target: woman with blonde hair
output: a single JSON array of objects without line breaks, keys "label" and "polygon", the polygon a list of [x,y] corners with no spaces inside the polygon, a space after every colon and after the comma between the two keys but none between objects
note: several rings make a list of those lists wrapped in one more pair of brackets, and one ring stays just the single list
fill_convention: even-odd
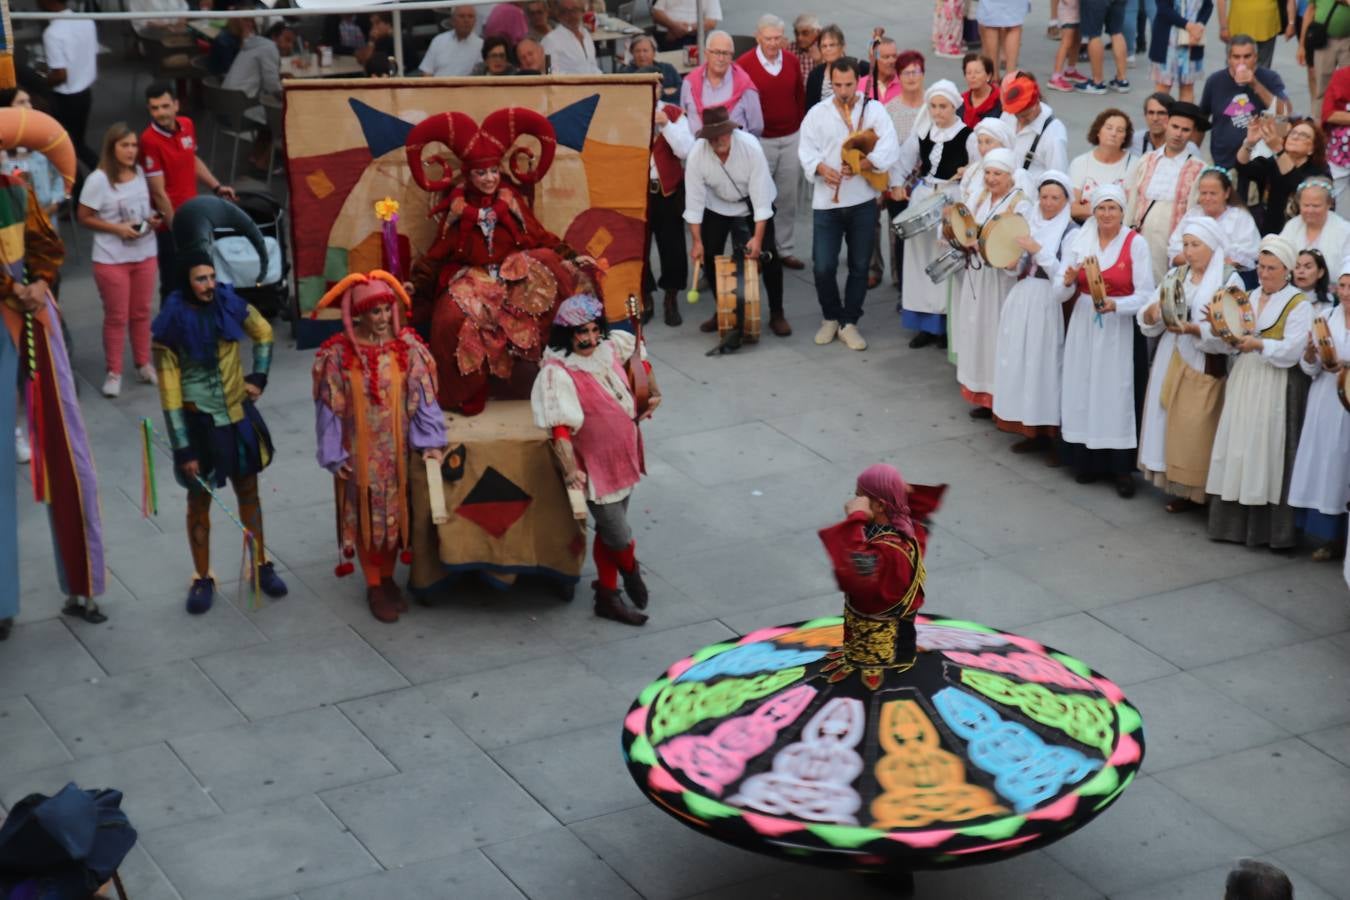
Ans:
[{"label": "woman with blonde hair", "polygon": [[146,175],[137,162],[139,149],[138,136],[125,123],[117,122],[105,133],[98,167],[87,177],[79,198],[78,222],[94,232],[92,255],[95,282],[104,308],[103,337],[106,375],[102,391],[109,398],[117,397],[121,391],[123,347],[129,331],[136,375],[144,383],[156,384],[156,374],[150,358],[150,334],[152,303],[157,277],[157,246],[154,232],[161,218],[152,208]]}]

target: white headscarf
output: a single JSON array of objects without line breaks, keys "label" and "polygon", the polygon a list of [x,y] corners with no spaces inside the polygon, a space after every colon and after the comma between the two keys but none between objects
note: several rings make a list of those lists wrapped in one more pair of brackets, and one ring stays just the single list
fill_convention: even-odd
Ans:
[{"label": "white headscarf", "polygon": [[977,137],[982,134],[987,135],[997,141],[1000,146],[1007,148],[1012,148],[1015,141],[1015,134],[1012,128],[998,117],[989,117],[980,120],[974,128],[974,133]]},{"label": "white headscarf", "polygon": [[1277,235],[1266,235],[1261,241],[1259,251],[1263,253],[1268,253],[1277,259],[1292,273],[1297,257],[1297,249],[1287,238]]},{"label": "white headscarf", "polygon": [[[1095,215],[1089,216],[1075,237],[1073,248],[1080,260],[1088,256],[1097,256],[1101,251]],[[1094,189],[1091,199],[1091,211],[1093,215],[1099,206],[1108,201],[1113,201],[1124,210],[1126,205],[1125,193],[1122,187],[1116,184],[1102,184]],[[1120,230],[1122,234],[1130,229],[1123,222]]]},{"label": "white headscarf", "polygon": [[1337,281],[1341,276],[1350,275],[1350,256],[1346,256],[1341,262],[1336,275]]},{"label": "white headscarf", "polygon": [[[947,79],[941,79],[927,88],[924,94],[923,106],[916,119],[912,133],[921,139],[929,136],[934,126],[929,109],[929,102],[935,97],[941,97],[947,99],[954,108],[959,108],[962,102],[960,92],[955,84]],[[958,114],[954,125],[959,126],[963,124]]]},{"label": "white headscarf", "polygon": [[[1065,233],[1071,224],[1071,206],[1072,190],[1070,178],[1064,173],[1057,170],[1047,170],[1034,182],[1037,196],[1032,204],[1032,210],[1028,222],[1033,238],[1044,247],[1055,247],[1057,251]],[[1047,220],[1043,217],[1038,200],[1039,191],[1044,185],[1054,183],[1063,189],[1068,199],[1058,214],[1052,219]]]},{"label": "white headscarf", "polygon": [[1215,293],[1223,287],[1226,280],[1224,274],[1227,245],[1226,234],[1218,221],[1208,216],[1196,216],[1188,218],[1183,226],[1183,236],[1190,235],[1198,239],[1212,249],[1213,253],[1193,296],[1193,304],[1202,308],[1210,301]]},{"label": "white headscarf", "polygon": [[1012,151],[1004,147],[1000,147],[990,151],[983,157],[984,169],[1012,173],[1016,170],[1015,161]]}]

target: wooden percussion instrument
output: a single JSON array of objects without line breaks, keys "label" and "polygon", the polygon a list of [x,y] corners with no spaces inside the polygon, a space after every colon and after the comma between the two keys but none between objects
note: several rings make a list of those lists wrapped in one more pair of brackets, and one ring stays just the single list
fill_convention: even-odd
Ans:
[{"label": "wooden percussion instrument", "polygon": [[1338,397],[1349,414],[1350,412],[1350,368],[1345,368],[1340,371],[1337,382]]},{"label": "wooden percussion instrument", "polygon": [[903,240],[913,238],[928,232],[942,221],[947,200],[941,193],[936,193],[912,204],[893,222],[892,229],[896,236]]},{"label": "wooden percussion instrument", "polygon": [[1082,265],[1087,286],[1095,309],[1100,310],[1103,306],[1107,297],[1105,285],[1102,277],[1098,259],[1094,256],[1088,256],[1083,261]]},{"label": "wooden percussion instrument", "polygon": [[1216,336],[1235,346],[1243,337],[1252,335],[1255,331],[1256,321],[1246,290],[1230,286],[1217,291],[1208,305],[1207,311],[1209,321]]},{"label": "wooden percussion instrument", "polygon": [[1339,362],[1338,355],[1328,320],[1319,316],[1313,319],[1311,336],[1319,358],[1324,370],[1333,371],[1338,367]]},{"label": "wooden percussion instrument", "polygon": [[980,237],[980,229],[972,212],[964,203],[956,202],[947,205],[942,213],[942,237],[953,247],[971,253],[978,251]]},{"label": "wooden percussion instrument", "polygon": [[758,343],[761,327],[760,278],[759,259],[738,253],[734,256],[718,256],[715,260],[716,319],[720,346],[714,349],[713,354],[735,349],[742,343]]},{"label": "wooden percussion instrument", "polygon": [[1008,269],[1016,265],[1024,252],[1016,239],[1030,235],[1029,225],[1021,215],[1014,213],[999,213],[991,217],[980,230],[978,240],[978,247],[980,255],[989,266],[1000,269]]},{"label": "wooden percussion instrument", "polygon": [[1165,277],[1159,295],[1160,314],[1164,324],[1171,328],[1181,327],[1189,320],[1189,307],[1186,301],[1182,269],[1174,268]]},{"label": "wooden percussion instrument", "polygon": [[925,273],[933,284],[940,284],[967,267],[968,254],[961,249],[949,248],[925,267]]}]

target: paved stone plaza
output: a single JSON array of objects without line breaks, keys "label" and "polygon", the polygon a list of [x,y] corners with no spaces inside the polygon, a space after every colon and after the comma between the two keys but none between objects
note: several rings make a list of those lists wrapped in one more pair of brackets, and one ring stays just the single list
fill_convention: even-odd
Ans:
[{"label": "paved stone plaza", "polygon": [[[61,617],[43,511],[22,503],[23,610],[13,637],[0,647],[0,805],[67,782],[120,788],[141,839],[123,870],[134,900],[284,898],[728,898],[883,897],[853,877],[772,861],[704,839],[649,804],[629,779],[619,752],[620,721],[633,697],[669,663],[700,646],[760,627],[837,612],[841,602],[814,530],[837,519],[858,470],[877,459],[896,463],[911,481],[952,484],[929,545],[928,609],[1021,632],[1080,657],[1122,685],[1144,714],[1148,748],[1142,775],[1101,819],[1051,848],[988,867],[917,875],[922,897],[977,898],[1218,898],[1227,866],[1244,854],[1273,860],[1293,875],[1300,900],[1350,896],[1350,600],[1337,566],[1207,542],[1201,516],[1168,516],[1151,488],[1129,501],[1007,450],[1013,439],[969,418],[943,354],[906,349],[889,287],[872,291],[861,327],[872,347],[864,354],[810,343],[818,317],[808,273],[789,273],[788,313],[797,333],[721,359],[704,358],[711,342],[694,327],[712,305],[687,306],[682,330],[652,324],[650,342],[666,401],[646,432],[649,472],[630,511],[653,595],[650,624],[639,630],[593,618],[586,589],[568,606],[540,588],[502,594],[470,587],[389,627],[368,615],[360,578],[335,579],[330,478],[314,464],[308,353],[295,352],[281,323],[275,367],[262,403],[279,455],[262,480],[268,542],[292,594],[255,612],[235,602],[240,534],[217,513],[212,547],[223,595],[209,616],[190,618],[181,607],[189,573],[181,490],[169,483],[169,456],[159,455],[161,515],[140,518],[138,419],[161,421],[155,390],[128,379],[119,401],[102,399],[100,321],[83,235],[62,291],[99,471],[110,570],[106,626]],[[1134,114],[1148,91],[1142,58],[1128,98],[1047,97],[1069,124],[1073,155],[1095,110],[1119,99]],[[143,119],[122,78],[105,77],[91,136],[118,114]],[[1045,72],[1044,4],[1039,1],[1027,31],[1023,65]],[[845,31],[860,40],[874,24],[866,0],[836,0]],[[1300,108],[1307,109],[1305,81],[1283,43],[1278,56]],[[746,3],[728,25],[749,32],[756,14]],[[931,61],[929,77],[956,76],[956,63]],[[919,19],[926,52],[929,4],[910,2]],[[777,4],[787,18],[805,4]]]}]

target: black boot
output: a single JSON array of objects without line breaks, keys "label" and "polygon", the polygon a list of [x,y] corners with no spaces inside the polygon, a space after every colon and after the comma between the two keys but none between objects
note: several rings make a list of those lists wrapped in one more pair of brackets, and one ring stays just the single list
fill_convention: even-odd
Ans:
[{"label": "black boot", "polygon": [[674,290],[666,290],[664,296],[663,305],[664,321],[667,326],[674,327],[680,326],[683,320],[679,309],[678,300],[678,292]]},{"label": "black boot", "polygon": [[640,610],[646,610],[649,600],[649,592],[641,576],[639,563],[635,560],[633,569],[629,571],[620,571],[625,591],[635,607]]},{"label": "black boot", "polygon": [[642,298],[642,309],[640,317],[640,321],[644,325],[648,324],[654,316],[654,303],[650,293],[644,292]]}]

